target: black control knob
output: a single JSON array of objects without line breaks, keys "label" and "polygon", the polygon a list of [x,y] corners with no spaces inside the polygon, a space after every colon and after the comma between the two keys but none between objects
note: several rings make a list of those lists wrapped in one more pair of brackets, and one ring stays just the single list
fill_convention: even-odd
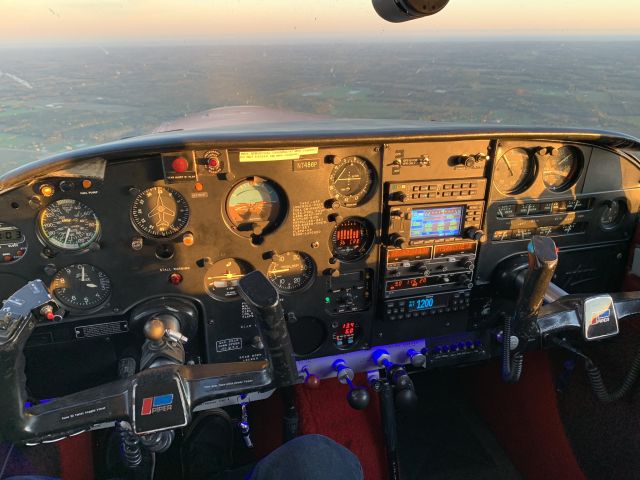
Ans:
[{"label": "black control knob", "polygon": [[462,274],[463,275],[459,275],[457,279],[457,283],[461,285],[466,285],[469,283],[470,279],[468,275]]},{"label": "black control knob", "polygon": [[400,192],[395,192],[390,195],[390,200],[395,201],[403,202],[406,200],[407,196],[404,192],[398,191]]},{"label": "black control knob", "polygon": [[407,387],[398,389],[395,396],[395,403],[398,409],[405,410],[412,410],[416,408],[418,403],[418,398],[416,393],[413,387]]},{"label": "black control knob", "polygon": [[337,303],[341,306],[349,306],[353,305],[353,300],[354,300],[352,292],[346,291],[339,297]]},{"label": "black control knob", "polygon": [[351,407],[357,410],[361,410],[367,407],[370,401],[369,393],[366,388],[361,387],[357,387],[350,390],[347,397],[348,403]]},{"label": "black control knob", "polygon": [[426,263],[421,263],[423,264],[419,264],[415,269],[416,271],[422,275],[427,276],[430,274],[429,265]]},{"label": "black control knob", "polygon": [[456,165],[460,165],[465,167],[468,168],[472,168],[475,164],[476,160],[474,156],[467,155],[463,155],[456,158],[455,163]]},{"label": "black control knob", "polygon": [[485,232],[484,232],[480,229],[475,227],[471,227],[467,229],[465,233],[468,239],[469,238],[475,240],[481,243],[483,243],[487,240],[487,236]]},{"label": "black control knob", "polygon": [[466,260],[466,261],[461,262],[464,269],[465,268],[466,270],[470,270],[474,269],[474,262],[470,260]]},{"label": "black control knob", "polygon": [[391,245],[395,247],[402,248],[406,247],[406,240],[402,235],[395,233],[390,235],[389,240]]}]

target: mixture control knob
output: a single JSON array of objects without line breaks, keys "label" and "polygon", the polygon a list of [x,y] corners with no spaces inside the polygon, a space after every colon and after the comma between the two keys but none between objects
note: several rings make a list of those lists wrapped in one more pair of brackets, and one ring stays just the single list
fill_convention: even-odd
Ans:
[{"label": "mixture control knob", "polygon": [[403,202],[406,200],[407,196],[404,192],[398,191],[400,192],[395,192],[390,195],[390,199],[393,201],[396,201]]},{"label": "mixture control knob", "polygon": [[391,235],[390,235],[389,239],[391,244],[395,247],[402,248],[406,245],[406,239],[402,236],[399,234],[395,233]]},{"label": "mixture control knob", "polygon": [[304,374],[304,384],[307,388],[314,389],[319,388],[320,384],[320,379],[314,374],[310,373],[307,367],[303,367],[300,372]]},{"label": "mixture control knob", "polygon": [[483,243],[487,240],[487,236],[485,232],[484,233],[481,229],[474,227],[470,227],[465,232],[467,237],[471,239],[475,240],[481,243]]}]

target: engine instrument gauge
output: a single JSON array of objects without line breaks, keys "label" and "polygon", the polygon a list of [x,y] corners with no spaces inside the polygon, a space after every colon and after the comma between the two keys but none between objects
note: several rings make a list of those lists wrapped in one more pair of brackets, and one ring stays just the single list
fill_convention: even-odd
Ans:
[{"label": "engine instrument gauge", "polygon": [[39,212],[38,219],[38,231],[43,241],[55,248],[66,251],[77,251],[85,249],[99,238],[101,229],[99,219],[93,210],[83,203],[73,199],[61,199],[50,204]]},{"label": "engine instrument gauge", "polygon": [[289,251],[282,253],[277,253],[273,255],[272,260],[268,268],[267,275],[269,279],[278,291],[282,293],[291,293],[301,291],[307,288],[312,284],[316,270],[315,264],[310,256],[302,252],[296,251]]},{"label": "engine instrument gauge", "polygon": [[338,325],[338,326],[334,331],[332,335],[332,341],[337,348],[343,350],[349,349],[357,344],[361,337],[361,326],[359,322],[355,321],[345,321]]},{"label": "engine instrument gauge", "polygon": [[255,176],[244,180],[235,186],[228,195],[225,209],[227,216],[233,227],[239,234],[248,236],[252,234],[259,235],[273,231],[281,222],[286,212],[286,200],[282,191],[274,182]]},{"label": "engine instrument gauge", "polygon": [[139,233],[148,238],[172,238],[179,234],[188,224],[190,213],[188,202],[180,192],[168,187],[156,186],[144,190],[136,196],[131,208],[130,215],[133,226]]},{"label": "engine instrument gauge", "polygon": [[600,218],[600,226],[605,230],[611,230],[617,227],[620,223],[625,212],[625,208],[619,200],[613,200],[605,203],[602,208]]},{"label": "engine instrument gauge", "polygon": [[245,261],[231,258],[226,258],[217,261],[205,272],[204,283],[207,293],[212,297],[219,300],[232,300],[238,297],[237,287],[240,279],[247,273],[254,269]]},{"label": "engine instrument gauge", "polygon": [[5,263],[12,263],[21,259],[26,252],[28,247],[26,238],[18,227],[6,223],[0,222],[0,264]]},{"label": "engine instrument gauge", "polygon": [[332,253],[334,257],[343,262],[355,262],[365,257],[371,248],[375,236],[373,227],[369,221],[360,217],[349,217],[338,224],[334,227],[330,240]]},{"label": "engine instrument gauge", "polygon": [[330,174],[329,181],[329,191],[330,195],[341,203],[344,207],[354,207],[363,203],[371,189],[374,175],[372,166],[366,159],[356,156],[342,158],[339,163],[335,165]]},{"label": "engine instrument gauge", "polygon": [[111,292],[111,283],[109,277],[101,270],[93,265],[85,264],[73,264],[59,270],[54,276],[50,288],[52,295],[62,304],[68,308],[74,310],[92,310],[97,308],[106,302]]},{"label": "engine instrument gauge", "polygon": [[561,192],[566,190],[574,184],[579,175],[582,158],[579,150],[569,146],[554,149],[551,154],[542,157],[543,166],[542,169],[542,175],[545,186],[550,190],[557,192]]},{"label": "engine instrument gauge", "polygon": [[535,163],[528,151],[522,148],[514,148],[504,153],[498,160],[495,167],[493,177],[493,183],[499,191],[505,194],[510,194],[519,193],[525,190],[531,183],[535,176]]}]

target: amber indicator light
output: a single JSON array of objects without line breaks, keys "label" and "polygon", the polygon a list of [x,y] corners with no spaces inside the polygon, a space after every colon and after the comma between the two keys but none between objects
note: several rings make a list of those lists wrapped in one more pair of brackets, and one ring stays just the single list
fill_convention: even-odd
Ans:
[{"label": "amber indicator light", "polygon": [[476,243],[474,242],[463,242],[465,243],[460,243],[439,245],[435,246],[434,257],[440,257],[460,254],[475,253]]}]

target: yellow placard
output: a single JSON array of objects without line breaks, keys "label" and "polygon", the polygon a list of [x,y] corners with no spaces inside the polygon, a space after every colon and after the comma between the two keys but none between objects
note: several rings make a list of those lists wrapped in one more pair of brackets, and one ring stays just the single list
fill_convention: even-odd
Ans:
[{"label": "yellow placard", "polygon": [[313,155],[318,153],[319,149],[318,147],[307,147],[305,148],[286,149],[276,150],[266,150],[244,151],[239,152],[239,160],[241,163],[275,161],[296,160],[305,155]]}]

